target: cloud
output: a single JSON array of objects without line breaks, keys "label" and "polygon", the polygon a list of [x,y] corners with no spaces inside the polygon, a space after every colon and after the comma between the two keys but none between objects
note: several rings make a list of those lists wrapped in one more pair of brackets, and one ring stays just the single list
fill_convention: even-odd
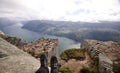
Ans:
[{"label": "cloud", "polygon": [[62,20],[79,21],[86,21],[90,22],[102,20],[109,21],[120,21],[120,1],[118,0],[10,0],[12,1],[6,0],[0,0],[0,16],[4,17],[8,17],[28,19],[41,19],[58,20]]}]

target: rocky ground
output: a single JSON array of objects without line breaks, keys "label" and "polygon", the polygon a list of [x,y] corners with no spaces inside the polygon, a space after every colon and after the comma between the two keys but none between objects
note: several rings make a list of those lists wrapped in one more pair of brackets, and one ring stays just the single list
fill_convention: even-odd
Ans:
[{"label": "rocky ground", "polygon": [[[46,54],[51,55],[56,55],[58,50],[58,40],[56,39],[49,39],[41,38],[32,43],[26,44],[21,43],[21,40],[15,37],[9,37],[11,36],[4,37],[4,34],[0,34],[0,42],[0,73],[35,73],[35,71],[39,68],[40,64],[38,60],[34,58],[35,57],[39,57],[40,53],[42,52],[46,52]],[[81,44],[81,48],[82,50],[75,49],[67,51],[68,52],[62,53],[65,55],[62,55],[61,59],[57,59],[59,60],[59,64],[62,69],[63,66],[63,68],[67,67],[75,71],[73,72],[76,73],[80,73],[80,70],[84,67],[86,67],[90,69],[90,71],[93,71],[93,73],[98,73],[98,68],[99,66],[100,73],[102,73],[106,71],[106,73],[112,73],[114,68],[113,66],[114,64],[118,66],[115,70],[116,70],[116,73],[118,72],[119,73],[119,69],[116,69],[119,67],[120,59],[120,42],[107,41],[107,42],[100,41],[94,40],[84,40]],[[22,49],[18,49],[16,44],[17,43],[18,45],[22,44],[22,47],[19,47]],[[16,45],[17,47],[16,47],[10,44],[12,44]],[[1,39],[4,38],[5,40]],[[31,55],[27,54],[30,53]],[[34,57],[32,57],[33,55]],[[11,43],[8,43],[9,42]],[[76,50],[78,51],[75,51]]]},{"label": "rocky ground", "polygon": [[18,47],[19,48],[22,46],[26,45],[28,43],[26,41],[20,38],[11,36],[5,35],[1,30],[0,32],[0,37],[7,41],[8,42]]},{"label": "rocky ground", "polygon": [[75,71],[73,72],[75,73],[79,73],[80,71],[84,66],[90,68],[91,64],[92,61],[87,52],[86,51],[85,56],[86,58],[84,60],[80,60],[72,59],[68,60],[67,62],[63,60],[59,60],[59,64],[61,64],[61,67],[67,67]]},{"label": "rocky ground", "polygon": [[[114,69],[116,70],[114,71],[119,71],[119,68],[118,64],[119,66],[120,60],[120,43],[119,42],[107,41],[106,42],[94,40],[84,40],[81,44],[81,48],[82,48],[86,49],[89,54],[90,54],[91,58],[95,61],[99,61],[99,69],[100,73],[106,72],[107,73],[113,73]],[[113,65],[117,65],[118,67],[117,67]],[[115,72],[118,73],[120,72]]]},{"label": "rocky ground", "polygon": [[99,53],[103,53],[111,60],[115,62],[120,61],[120,43],[118,42],[108,41],[106,42],[94,40],[84,40],[81,45],[81,49],[82,48],[88,49],[87,50],[91,55],[94,59],[96,57],[97,58]]},{"label": "rocky ground", "polygon": [[20,49],[21,49],[26,52],[37,58],[39,58],[40,54],[44,52],[45,53],[47,54],[49,58],[53,55],[56,55],[57,57],[58,53],[58,39],[44,38],[40,38],[37,40],[33,42],[29,43],[28,43],[24,40],[23,40],[20,38],[6,35],[2,32],[0,30],[0,37],[7,41],[8,42],[16,46]]},{"label": "rocky ground", "polygon": [[39,68],[40,64],[39,61],[30,55],[26,53],[14,46],[9,43],[1,38],[0,39],[0,73],[35,73],[35,71]]}]

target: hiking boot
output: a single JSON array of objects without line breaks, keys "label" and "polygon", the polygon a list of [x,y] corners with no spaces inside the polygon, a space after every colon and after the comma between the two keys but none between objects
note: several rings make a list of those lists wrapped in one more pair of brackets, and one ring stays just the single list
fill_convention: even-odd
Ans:
[{"label": "hiking boot", "polygon": [[57,56],[52,56],[50,61],[51,67],[51,73],[59,73],[58,70],[58,61],[56,57]]},{"label": "hiking boot", "polygon": [[49,73],[49,70],[47,66],[47,58],[45,54],[43,54],[40,56],[40,60],[41,66],[36,72],[37,73]]}]

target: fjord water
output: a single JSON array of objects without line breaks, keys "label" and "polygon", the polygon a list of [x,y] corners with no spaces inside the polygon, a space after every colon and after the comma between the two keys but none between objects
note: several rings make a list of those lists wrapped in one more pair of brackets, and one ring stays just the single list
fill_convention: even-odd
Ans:
[{"label": "fjord water", "polygon": [[19,37],[27,41],[28,42],[32,42],[42,37],[47,38],[51,38],[58,39],[59,40],[59,44],[58,48],[59,48],[58,54],[60,54],[63,50],[73,48],[80,48],[80,43],[75,42],[75,41],[64,37],[60,37],[51,35],[43,34],[39,34],[35,32],[31,31],[21,28],[22,26],[22,24],[20,23],[10,26],[8,26],[4,28],[6,30],[4,32],[8,34],[9,35]]}]

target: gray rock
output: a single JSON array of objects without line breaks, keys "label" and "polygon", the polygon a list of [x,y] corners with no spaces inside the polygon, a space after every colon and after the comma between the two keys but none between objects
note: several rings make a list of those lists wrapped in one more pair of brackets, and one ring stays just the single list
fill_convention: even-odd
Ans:
[{"label": "gray rock", "polygon": [[99,69],[100,73],[113,73],[112,68],[113,68],[113,64],[115,63],[119,63],[120,59],[120,43],[118,42],[109,41],[105,42],[94,40],[84,40],[81,44],[81,48],[88,50],[87,51],[94,60],[97,60],[98,58],[99,62]]},{"label": "gray rock", "polygon": [[99,56],[99,69],[100,73],[105,73],[103,72],[109,73],[113,73],[112,69],[113,70],[112,64],[113,66],[113,62],[107,57],[106,56],[106,55],[100,53]]},{"label": "gray rock", "polygon": [[0,73],[36,73],[34,72],[38,70],[36,69],[38,69],[40,65],[39,61],[30,55],[26,53],[14,46],[9,43],[1,38],[0,39]]}]

